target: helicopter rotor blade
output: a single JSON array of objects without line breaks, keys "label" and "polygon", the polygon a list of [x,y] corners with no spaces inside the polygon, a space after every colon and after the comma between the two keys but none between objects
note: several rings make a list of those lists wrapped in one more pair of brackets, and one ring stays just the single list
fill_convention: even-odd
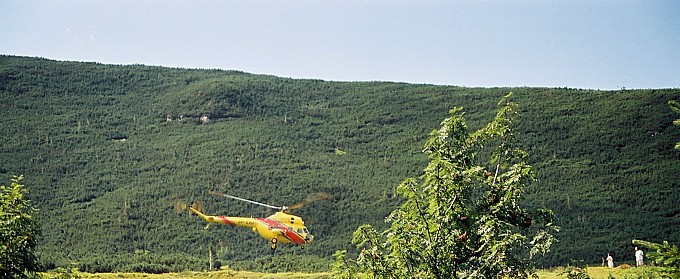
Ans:
[{"label": "helicopter rotor blade", "polygon": [[284,210],[287,208],[283,206],[274,206],[267,204],[254,201],[234,196],[219,192],[211,192],[211,194],[212,194],[225,197],[242,201],[247,202],[266,207],[278,210]]},{"label": "helicopter rotor blade", "polygon": [[325,200],[329,198],[329,195],[325,193],[315,193],[315,194],[308,196],[306,199],[291,206],[287,207],[287,209],[297,209],[302,207],[308,204],[316,201]]}]

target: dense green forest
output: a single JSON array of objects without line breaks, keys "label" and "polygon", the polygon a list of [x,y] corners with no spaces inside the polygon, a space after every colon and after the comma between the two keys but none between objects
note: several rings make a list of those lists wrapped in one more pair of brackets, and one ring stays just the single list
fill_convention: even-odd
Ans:
[{"label": "dense green forest", "polygon": [[[393,190],[404,178],[420,176],[428,158],[421,152],[430,131],[437,128],[453,106],[461,106],[472,129],[491,120],[501,97],[511,91],[522,112],[517,124],[518,138],[539,178],[528,189],[527,206],[553,208],[562,228],[552,252],[537,262],[543,266],[564,265],[577,258],[596,265],[608,251],[618,262],[633,261],[632,239],[680,242],[680,153],[672,147],[680,138],[680,129],[671,125],[677,115],[668,107],[668,100],[680,100],[680,89],[617,90],[608,91],[561,88],[473,88],[385,82],[337,82],[284,78],[233,71],[55,61],[37,58],[0,56],[0,133],[0,177],[6,184],[13,175],[22,175],[43,231],[38,243],[38,254],[45,267],[75,265],[86,271],[143,270],[164,271],[207,268],[209,249],[223,265],[254,270],[328,270],[334,251],[351,248],[351,233],[362,224],[385,226],[383,218],[400,203]],[[272,255],[267,241],[246,229],[214,225],[206,229],[202,219],[176,209],[177,202],[203,202],[207,214],[266,217],[272,210],[208,194],[214,190],[275,205],[290,205],[318,192],[328,193],[330,198],[293,211],[304,218],[316,241],[305,249],[283,245]]]}]

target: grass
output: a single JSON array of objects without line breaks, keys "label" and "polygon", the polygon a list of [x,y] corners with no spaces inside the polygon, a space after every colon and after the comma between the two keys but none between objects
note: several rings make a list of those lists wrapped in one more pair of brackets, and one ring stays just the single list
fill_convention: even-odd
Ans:
[{"label": "grass", "polygon": [[[136,278],[155,279],[162,279],[166,278],[177,279],[197,279],[208,278],[212,279],[231,278],[241,278],[239,279],[258,278],[275,279],[282,278],[303,279],[332,278],[330,273],[295,273],[291,272],[279,273],[263,273],[243,271],[223,270],[218,271],[206,272],[199,272],[187,271],[179,273],[150,274],[144,273],[91,273],[75,272],[71,275],[76,275],[83,279],[132,279]],[[44,273],[42,278],[51,278],[56,273]]]},{"label": "grass", "polygon": [[[628,265],[623,265],[615,268],[599,267],[588,267],[587,272],[591,279],[608,279],[610,275],[616,278],[638,278],[638,275],[642,275],[647,268],[632,268]],[[537,273],[540,279],[555,279],[559,278],[563,279],[567,277],[564,275],[559,275],[564,271],[563,267],[556,268],[547,270],[541,270]]]},{"label": "grass", "polygon": [[[127,279],[137,278],[154,279],[162,279],[166,278],[177,279],[197,279],[208,278],[212,279],[231,278],[265,278],[274,279],[285,278],[302,279],[333,278],[329,272],[323,273],[263,273],[243,271],[223,270],[218,271],[206,272],[189,272],[157,274],[135,273],[86,273],[76,272],[72,275],[77,275],[84,279],[118,279],[122,278]],[[613,269],[602,267],[588,267],[587,271],[591,279],[605,279],[610,278],[610,275],[616,278],[636,278],[644,272],[647,268],[631,268],[625,265]],[[554,268],[554,269],[539,270],[538,275],[540,279],[563,279],[567,277],[561,274],[565,268]],[[55,273],[45,273],[43,278],[49,278]]]}]

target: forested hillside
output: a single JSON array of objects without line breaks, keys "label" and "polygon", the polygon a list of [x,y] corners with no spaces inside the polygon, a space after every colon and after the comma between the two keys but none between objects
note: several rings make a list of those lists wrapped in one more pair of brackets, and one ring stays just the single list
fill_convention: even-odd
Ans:
[{"label": "forested hillside", "polygon": [[[672,148],[680,138],[680,129],[671,125],[676,116],[667,104],[670,99],[680,100],[680,89],[602,91],[561,88],[473,88],[381,82],[335,82],[282,78],[231,71],[165,68],[139,65],[119,66],[0,55],[0,133],[0,178],[6,184],[12,175],[22,175],[43,230],[39,242],[39,257],[47,266],[76,264],[85,271],[152,269],[159,270],[207,269],[209,248],[223,264],[251,269],[280,270],[326,270],[335,250],[350,248],[351,233],[364,222],[381,227],[384,218],[399,202],[392,191],[405,178],[419,176],[428,160],[421,150],[430,131],[437,128],[453,106],[463,106],[472,129],[490,120],[501,97],[512,91],[523,112],[517,124],[520,139],[539,178],[529,187],[527,205],[554,209],[562,228],[552,252],[538,262],[542,265],[563,265],[576,258],[595,264],[609,251],[618,261],[633,260],[632,239],[680,241],[680,153]],[[266,241],[247,229],[214,225],[206,229],[202,219],[175,208],[177,203],[203,202],[207,214],[265,217],[272,210],[208,194],[212,190],[276,205],[291,205],[317,192],[328,193],[330,198],[293,211],[304,218],[316,241],[305,249],[281,245],[273,257]]]}]

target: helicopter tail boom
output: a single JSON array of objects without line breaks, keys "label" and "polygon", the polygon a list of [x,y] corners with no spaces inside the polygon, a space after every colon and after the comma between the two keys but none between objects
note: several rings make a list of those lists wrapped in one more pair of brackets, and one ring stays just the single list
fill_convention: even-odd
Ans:
[{"label": "helicopter tail boom", "polygon": [[235,226],[252,227],[256,227],[257,223],[254,218],[240,217],[217,216],[207,215],[204,214],[198,210],[193,208],[194,207],[189,207],[189,210],[203,219],[208,222],[225,224]]}]

